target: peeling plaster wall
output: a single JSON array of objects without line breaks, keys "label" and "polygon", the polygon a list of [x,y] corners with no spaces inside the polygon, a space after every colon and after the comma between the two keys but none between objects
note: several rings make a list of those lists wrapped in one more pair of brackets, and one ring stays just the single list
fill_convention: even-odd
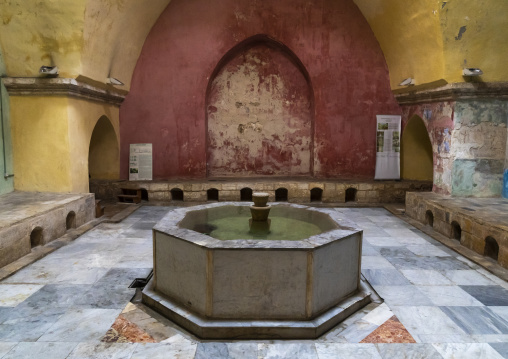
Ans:
[{"label": "peeling plaster wall", "polygon": [[313,98],[310,87],[301,71],[282,50],[269,47],[261,43],[241,51],[221,69],[212,82],[207,104],[208,120],[208,139],[209,143],[208,174],[212,176],[277,175],[311,175],[312,120]]},{"label": "peeling plaster wall", "polygon": [[422,118],[427,128],[432,145],[433,153],[433,163],[434,167],[433,174],[434,178],[433,191],[437,193],[447,194],[451,194],[452,168],[453,164],[452,141],[452,134],[454,126],[453,121],[453,112],[454,102],[445,102],[443,103],[435,103],[407,106],[402,106],[403,112],[402,120],[404,127],[410,118],[416,114]]},{"label": "peeling plaster wall", "polygon": [[[5,169],[8,175],[13,174],[13,163],[12,142],[10,120],[9,96],[5,87],[0,80],[1,91],[0,102],[0,110],[2,114],[0,118],[3,122],[3,126],[0,126],[0,195],[7,193],[12,192],[14,188],[14,178],[12,177],[4,178]],[[2,58],[0,53],[0,75],[4,73],[2,67]],[[3,128],[3,134],[1,132]],[[4,147],[5,149],[5,155],[4,152]],[[5,158],[5,164],[4,161],[4,156]]]},{"label": "peeling plaster wall", "polygon": [[210,77],[222,57],[240,42],[255,35],[264,34],[288,47],[302,63],[308,74],[314,93],[314,155],[312,159],[315,177],[373,177],[375,161],[375,114],[400,114],[400,109],[390,90],[387,68],[382,52],[368,24],[353,2],[328,0],[312,3],[302,0],[292,1],[260,2],[227,0],[219,2],[174,0],[170,3],[148,35],[133,75],[131,90],[120,110],[121,124],[121,177],[127,178],[129,143],[153,143],[154,157],[154,178],[159,179],[179,177],[197,178],[206,176],[206,111],[205,96]]},{"label": "peeling plaster wall", "polygon": [[503,168],[506,158],[507,134],[508,102],[492,100],[463,100],[455,102],[433,103],[403,107],[403,121],[404,125],[414,114],[419,115],[425,122],[433,148],[434,164],[434,192],[466,197],[497,197],[501,195],[502,185]]},{"label": "peeling plaster wall", "polygon": [[506,122],[508,115],[508,103],[502,101],[471,100],[456,102],[454,119],[455,129],[453,133],[454,151],[455,158],[453,170],[452,195],[461,196],[488,197],[501,195],[503,170],[506,154],[506,143],[507,139]]}]

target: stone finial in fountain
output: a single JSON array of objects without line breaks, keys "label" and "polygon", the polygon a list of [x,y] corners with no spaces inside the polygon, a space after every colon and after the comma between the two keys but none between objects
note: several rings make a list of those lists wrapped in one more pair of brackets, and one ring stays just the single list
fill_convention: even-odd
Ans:
[{"label": "stone finial in fountain", "polygon": [[252,217],[249,221],[250,231],[260,233],[264,232],[268,232],[270,228],[270,220],[268,217],[271,207],[270,205],[267,205],[269,194],[262,192],[253,193],[252,198],[254,202],[254,206],[250,206],[251,215]]}]

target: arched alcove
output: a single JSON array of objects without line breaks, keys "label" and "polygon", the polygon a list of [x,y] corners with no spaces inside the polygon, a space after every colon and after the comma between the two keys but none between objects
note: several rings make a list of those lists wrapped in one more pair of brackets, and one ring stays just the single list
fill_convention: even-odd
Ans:
[{"label": "arched alcove", "polygon": [[118,179],[119,173],[119,147],[117,137],[114,128],[110,121],[106,116],[101,116],[97,122],[92,133],[89,149],[88,166],[90,179]]},{"label": "arched alcove", "polygon": [[401,175],[402,179],[415,180],[424,180],[433,181],[433,157],[432,146],[427,129],[423,121],[418,115],[414,115],[407,123],[402,134],[401,145]]},{"label": "arched alcove", "polygon": [[74,211],[70,211],[66,217],[66,229],[68,230],[74,228],[76,228],[76,215]]},{"label": "arched alcove", "polygon": [[292,51],[282,44],[264,35],[256,35],[234,47],[220,60],[209,81],[206,99],[207,131],[207,174],[213,177],[224,176],[271,175],[287,176],[312,174],[314,97],[308,74],[301,62]]}]

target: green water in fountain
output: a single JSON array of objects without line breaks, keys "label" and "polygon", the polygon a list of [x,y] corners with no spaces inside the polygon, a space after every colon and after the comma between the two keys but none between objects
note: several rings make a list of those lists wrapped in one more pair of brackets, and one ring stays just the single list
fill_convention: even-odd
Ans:
[{"label": "green water in fountain", "polygon": [[[272,206],[269,217],[271,221],[269,230],[264,229],[252,230],[249,228],[250,210],[248,206],[224,206],[189,212],[185,218],[180,222],[180,227],[189,229],[209,235],[214,238],[221,240],[256,239],[257,240],[302,240],[314,235],[320,234],[327,231],[338,228],[334,221],[326,214],[288,206],[281,205],[279,206]],[[255,227],[264,227],[262,226],[252,226]]]}]

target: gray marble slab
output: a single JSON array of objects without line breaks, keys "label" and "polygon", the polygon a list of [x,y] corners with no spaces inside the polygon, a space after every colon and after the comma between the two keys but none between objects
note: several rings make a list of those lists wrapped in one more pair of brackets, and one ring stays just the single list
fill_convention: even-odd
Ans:
[{"label": "gray marble slab", "polygon": [[391,307],[392,310],[399,320],[412,335],[429,334],[439,334],[437,335],[448,334],[454,335],[459,334],[466,334],[463,330],[444,313],[439,307],[431,306],[401,306],[397,307]]},{"label": "gray marble slab", "polygon": [[414,286],[410,285],[394,286],[384,286],[374,285],[374,288],[378,293],[386,302],[390,306],[432,306],[433,304],[430,299],[426,296]]},{"label": "gray marble slab", "polygon": [[374,344],[348,344],[326,343],[316,343],[316,348],[318,355],[318,359],[383,359]]},{"label": "gray marble slab", "polygon": [[129,359],[138,345],[137,343],[106,343],[84,342],[78,344],[67,358],[68,359],[100,359],[104,358],[113,359]]},{"label": "gray marble slab", "polygon": [[503,342],[505,343],[489,343],[490,346],[495,350],[504,358],[508,358],[508,342]]},{"label": "gray marble slab", "polygon": [[134,279],[139,278],[146,278],[149,274],[152,268],[111,268],[96,284],[122,285],[127,287],[132,283]]},{"label": "gray marble slab", "polygon": [[314,343],[278,343],[274,344],[262,343],[258,345],[258,359],[284,359],[288,358],[311,359],[318,359],[318,357]]},{"label": "gray marble slab", "polygon": [[431,300],[434,305],[439,306],[482,306],[484,305],[466,292],[460,288],[456,286],[417,286],[417,288]]},{"label": "gray marble slab", "polygon": [[77,344],[78,343],[72,343],[50,342],[46,343],[36,342],[21,342],[9,351],[2,359],[35,359],[33,358],[42,359],[66,359],[68,356]]},{"label": "gray marble slab", "polygon": [[39,341],[46,342],[51,342],[55,341],[64,342],[85,342],[100,339],[107,331],[111,326],[121,311],[116,309],[71,309],[59,318],[44,335],[39,338]]},{"label": "gray marble slab", "polygon": [[456,307],[441,307],[440,309],[460,327],[468,334],[508,334],[508,322],[497,315],[487,307]]},{"label": "gray marble slab", "polygon": [[503,357],[487,343],[438,343],[433,345],[440,354],[441,354],[444,359],[452,359],[456,358],[465,359],[502,359]]},{"label": "gray marble slab", "polygon": [[199,343],[196,350],[195,359],[208,359],[213,358],[236,359],[258,359],[258,344],[253,342],[223,343],[211,342],[209,343]]},{"label": "gray marble slab", "polygon": [[362,273],[371,285],[392,286],[402,286],[411,284],[398,270],[389,268],[379,269],[363,269],[363,261],[362,264]]},{"label": "gray marble slab", "polygon": [[503,288],[499,286],[461,286],[459,287],[468,293],[482,303],[487,306],[508,306],[508,290]]},{"label": "gray marble slab", "polygon": [[135,350],[130,359],[144,359],[148,358],[153,359],[189,359],[194,358],[196,352],[197,344],[189,342],[186,343],[182,342],[178,342],[176,343],[167,344],[159,343],[154,343],[138,344]]},{"label": "gray marble slab", "polygon": [[435,285],[454,285],[451,281],[438,272],[433,270],[401,270],[401,273],[412,283],[418,286]]},{"label": "gray marble slab", "polygon": [[375,344],[380,354],[383,359],[395,359],[393,358],[402,359],[442,359],[442,357],[437,351],[431,344],[397,343],[392,343],[388,344]]}]

